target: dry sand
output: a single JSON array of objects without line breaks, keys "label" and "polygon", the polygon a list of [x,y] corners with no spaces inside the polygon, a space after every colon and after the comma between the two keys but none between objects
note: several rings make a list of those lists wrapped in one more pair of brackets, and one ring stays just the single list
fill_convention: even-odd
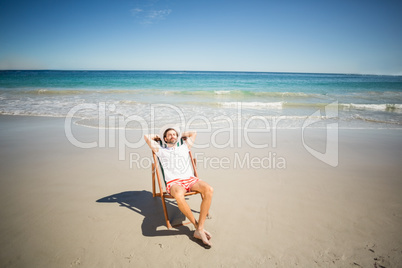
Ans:
[{"label": "dry sand", "polygon": [[[206,249],[192,238],[193,227],[188,225],[174,230],[166,230],[160,199],[151,197],[151,172],[149,168],[138,168],[128,156],[140,156],[145,167],[152,154],[146,146],[137,149],[127,149],[125,160],[118,160],[118,148],[101,148],[83,149],[75,147],[66,139],[63,118],[0,116],[1,173],[0,186],[0,245],[0,267],[153,267],[162,265],[168,267],[402,267],[402,130],[339,130],[339,166],[332,167],[313,157],[302,145],[300,130],[283,130],[278,132],[276,148],[272,148],[272,136],[255,138],[263,143],[265,138],[270,145],[267,149],[253,149],[245,144],[226,149],[206,148],[193,150],[198,156],[199,176],[211,184],[215,190],[210,219],[206,223],[206,227],[213,235],[211,249]],[[306,140],[311,147],[325,150],[325,130],[315,130],[308,133]],[[73,134],[81,141],[98,141],[98,130],[75,126]],[[173,202],[169,202],[168,209],[173,223],[182,221],[183,217]],[[256,161],[254,167],[240,166],[237,157],[243,159],[247,154]],[[271,167],[255,168],[263,157],[267,163],[271,152]],[[198,211],[199,197],[195,196],[188,200],[194,210]],[[210,136],[200,134],[196,141],[203,144]],[[223,161],[221,168],[215,168],[218,164],[212,161]],[[126,132],[134,138],[139,132]]]}]

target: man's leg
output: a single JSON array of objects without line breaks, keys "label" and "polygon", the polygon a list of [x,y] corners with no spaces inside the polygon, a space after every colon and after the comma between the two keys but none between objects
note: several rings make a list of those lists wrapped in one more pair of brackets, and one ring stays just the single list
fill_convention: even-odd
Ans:
[{"label": "man's leg", "polygon": [[194,226],[196,229],[197,227],[197,223],[189,206],[185,200],[185,196],[186,190],[182,186],[175,184],[170,189],[170,194],[176,199],[178,206],[180,210],[190,221]]},{"label": "man's leg", "polygon": [[190,188],[191,191],[195,191],[201,193],[202,197],[199,219],[197,223],[197,225],[195,225],[196,229],[195,233],[194,234],[195,237],[201,239],[204,243],[205,244],[210,245],[212,244],[208,241],[211,236],[206,230],[205,232],[204,225],[205,221],[208,214],[212,199],[213,193],[213,189],[209,184],[204,181],[201,181],[201,180],[196,183]]}]

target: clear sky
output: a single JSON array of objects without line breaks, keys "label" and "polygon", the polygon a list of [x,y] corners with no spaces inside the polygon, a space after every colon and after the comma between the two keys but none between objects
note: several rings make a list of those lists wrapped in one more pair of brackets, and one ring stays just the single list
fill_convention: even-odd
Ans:
[{"label": "clear sky", "polygon": [[63,0],[0,0],[0,69],[137,70],[191,70],[344,73],[360,73],[402,75],[402,0],[294,0],[271,1],[201,0]]}]

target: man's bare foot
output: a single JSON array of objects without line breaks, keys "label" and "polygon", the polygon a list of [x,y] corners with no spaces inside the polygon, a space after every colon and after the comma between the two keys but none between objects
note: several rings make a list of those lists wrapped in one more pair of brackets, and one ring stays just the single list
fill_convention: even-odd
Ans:
[{"label": "man's bare foot", "polygon": [[204,229],[204,233],[206,234],[208,240],[209,240],[213,237],[212,236],[208,231]]},{"label": "man's bare foot", "polygon": [[[203,230],[206,235],[208,240],[209,240],[213,237],[212,236],[209,232],[204,229],[205,230]],[[196,221],[197,226],[198,224],[198,222]]]},{"label": "man's bare foot", "polygon": [[198,239],[202,240],[203,243],[208,246],[212,246],[211,242],[209,240],[206,235],[205,230],[195,230],[194,233],[194,237]]}]

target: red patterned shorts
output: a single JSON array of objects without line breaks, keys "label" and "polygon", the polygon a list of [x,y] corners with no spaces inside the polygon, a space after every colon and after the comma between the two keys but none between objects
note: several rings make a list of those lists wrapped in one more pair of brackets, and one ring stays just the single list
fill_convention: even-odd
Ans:
[{"label": "red patterned shorts", "polygon": [[166,188],[167,191],[170,195],[170,188],[174,185],[179,185],[183,187],[187,192],[190,192],[190,188],[196,183],[200,180],[196,177],[191,177],[187,179],[175,179],[167,183]]}]

